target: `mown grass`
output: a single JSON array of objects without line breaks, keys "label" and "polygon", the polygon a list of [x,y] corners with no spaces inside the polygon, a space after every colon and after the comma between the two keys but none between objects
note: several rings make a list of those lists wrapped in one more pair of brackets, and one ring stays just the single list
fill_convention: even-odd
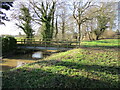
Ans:
[{"label": "mown grass", "polygon": [[[22,67],[11,69],[11,70],[7,72],[3,72],[3,88],[119,88],[119,77],[120,73],[119,55],[118,53],[120,52],[117,44],[115,43],[118,43],[116,39],[110,39],[106,40],[102,40],[89,42],[84,42],[82,43],[86,43],[87,47],[81,44],[85,47],[81,48],[75,49],[64,52],[54,54],[39,61],[34,63],[28,64]],[[110,46],[114,46],[115,47],[108,48],[106,48]],[[104,48],[100,46],[105,46],[105,48]],[[92,46],[90,47],[88,47],[88,46]],[[106,43],[105,45],[103,44]],[[97,43],[97,48],[96,46]]]},{"label": "mown grass", "polygon": [[93,46],[96,47],[94,46],[103,47],[116,47],[120,46],[119,44],[120,40],[120,39],[101,39],[103,40],[91,41],[84,41],[80,44],[87,47],[91,47]]}]

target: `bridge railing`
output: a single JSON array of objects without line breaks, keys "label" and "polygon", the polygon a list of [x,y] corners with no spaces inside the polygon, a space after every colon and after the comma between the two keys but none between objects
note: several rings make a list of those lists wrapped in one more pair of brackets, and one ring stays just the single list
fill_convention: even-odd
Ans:
[{"label": "bridge railing", "polygon": [[28,41],[24,39],[25,40],[17,41],[17,44],[20,46],[31,46],[38,47],[36,46],[47,47],[59,47],[57,48],[61,47],[70,48],[79,47],[79,41],[36,41],[34,40]]}]

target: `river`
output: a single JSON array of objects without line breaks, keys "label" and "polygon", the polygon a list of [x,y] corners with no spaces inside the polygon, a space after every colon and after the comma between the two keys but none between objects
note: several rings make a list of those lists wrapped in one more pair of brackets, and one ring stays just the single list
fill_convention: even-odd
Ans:
[{"label": "river", "polygon": [[6,58],[3,58],[0,63],[0,71],[3,71],[1,72],[9,70],[13,68],[22,66],[29,63],[37,62],[38,60],[42,60],[41,59],[46,57],[47,56],[52,55],[50,54],[57,52],[54,50],[50,50],[46,51],[43,52],[42,50],[42,52],[40,51],[33,52],[24,54],[20,54],[14,55],[10,57]]}]

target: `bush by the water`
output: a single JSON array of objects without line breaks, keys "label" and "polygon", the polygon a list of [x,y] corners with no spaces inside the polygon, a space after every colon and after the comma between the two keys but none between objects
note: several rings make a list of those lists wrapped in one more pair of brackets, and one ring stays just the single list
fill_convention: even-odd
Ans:
[{"label": "bush by the water", "polygon": [[10,53],[13,53],[15,51],[17,44],[15,43],[17,43],[15,38],[11,36],[6,36],[2,37],[2,55],[4,56]]}]

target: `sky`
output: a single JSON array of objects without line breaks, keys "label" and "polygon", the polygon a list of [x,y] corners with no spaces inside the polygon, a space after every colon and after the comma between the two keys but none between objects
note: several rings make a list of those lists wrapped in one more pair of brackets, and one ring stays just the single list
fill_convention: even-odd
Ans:
[{"label": "sky", "polygon": [[[1,10],[4,11],[6,13],[10,20],[11,19],[10,21],[4,21],[5,23],[5,25],[0,25],[0,35],[6,35],[4,34],[11,35],[19,35],[19,33],[20,31],[22,35],[23,34],[25,33],[14,24],[17,22],[16,20],[11,18],[11,14],[13,13],[14,9],[12,6],[11,10],[5,11],[7,10]],[[111,1],[109,2],[113,1],[116,2],[120,1],[120,0],[98,0],[102,2],[102,1],[106,2],[104,1]],[[20,3],[21,1],[20,0],[16,0],[16,2],[13,2],[16,4],[14,4],[15,8],[17,7],[17,3],[15,3],[19,1]],[[28,0],[23,0],[23,2],[26,2]],[[36,27],[36,31],[38,28],[39,27]],[[75,0],[71,0],[73,1]],[[61,1],[62,0],[60,0],[60,1]]]},{"label": "sky", "polygon": [[2,10],[5,14],[6,12],[7,17],[11,20],[9,21],[4,21],[5,25],[0,25],[0,35],[5,35],[3,34],[12,35],[18,35],[21,30],[19,29],[18,28],[15,24],[15,22],[18,22],[14,19],[15,20],[12,20],[11,15],[12,14],[14,10],[13,9],[15,8],[9,8],[11,9],[7,11],[7,10],[2,9],[1,12]]}]

